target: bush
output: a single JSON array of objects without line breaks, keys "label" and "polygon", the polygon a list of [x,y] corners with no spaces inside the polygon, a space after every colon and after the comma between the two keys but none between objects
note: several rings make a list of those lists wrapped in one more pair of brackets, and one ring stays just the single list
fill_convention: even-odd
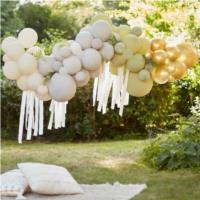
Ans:
[{"label": "bush", "polygon": [[176,132],[172,132],[166,135],[160,135],[156,138],[151,140],[147,147],[145,149],[144,153],[145,161],[149,163],[150,165],[159,169],[165,169],[174,170],[180,168],[196,167],[200,167],[200,118],[197,116],[193,116],[188,119],[182,119]]}]

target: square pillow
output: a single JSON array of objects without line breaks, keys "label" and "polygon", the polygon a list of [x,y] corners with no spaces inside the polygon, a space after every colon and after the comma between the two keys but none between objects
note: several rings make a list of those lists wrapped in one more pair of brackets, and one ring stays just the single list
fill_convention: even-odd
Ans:
[{"label": "square pillow", "polygon": [[27,191],[28,187],[28,182],[26,178],[21,172],[19,169],[15,169],[17,170],[12,170],[5,173],[1,175],[1,184],[0,188],[1,196],[17,196],[17,199],[25,199],[25,197],[21,196]]},{"label": "square pillow", "polygon": [[17,165],[21,171],[26,177],[28,181],[30,187],[32,191],[41,194],[53,195],[64,194],[78,194],[83,193],[83,190],[66,169],[62,167],[54,165],[43,164],[39,163],[21,163]]}]

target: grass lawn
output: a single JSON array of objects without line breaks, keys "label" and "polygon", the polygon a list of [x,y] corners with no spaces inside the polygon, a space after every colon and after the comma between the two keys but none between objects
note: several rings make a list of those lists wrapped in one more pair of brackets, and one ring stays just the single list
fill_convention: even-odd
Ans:
[{"label": "grass lawn", "polygon": [[144,140],[131,140],[129,141],[93,143],[53,143],[49,144],[45,143],[25,143],[21,145],[17,144],[17,142],[6,141],[2,141],[1,163],[2,171],[4,171],[15,168],[17,163],[30,161],[48,163],[60,165],[66,167],[80,183],[101,183],[118,181],[122,183],[146,183],[148,187],[145,191],[135,198],[134,200],[200,200],[200,170],[179,170],[174,172],[164,171],[157,171],[148,167],[141,162],[141,156],[145,142]]}]

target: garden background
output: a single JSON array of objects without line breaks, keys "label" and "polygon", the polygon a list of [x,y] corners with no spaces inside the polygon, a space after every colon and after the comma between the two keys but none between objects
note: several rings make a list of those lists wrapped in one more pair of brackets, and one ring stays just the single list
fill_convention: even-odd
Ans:
[{"label": "garden background", "polygon": [[[85,183],[96,183],[108,181],[135,182],[146,182],[154,186],[137,199],[156,199],[160,195],[159,200],[177,200],[200,199],[200,175],[199,171],[200,163],[200,68],[199,62],[184,79],[175,82],[162,85],[155,84],[150,94],[142,98],[130,97],[130,103],[124,110],[124,116],[120,117],[117,110],[110,110],[104,115],[98,113],[92,105],[92,90],[93,82],[84,87],[79,89],[75,97],[68,103],[67,128],[49,131],[45,128],[43,136],[38,137],[31,142],[27,142],[21,146],[16,144],[18,129],[21,93],[14,83],[1,76],[1,111],[2,115],[1,126],[2,148],[2,171],[13,168],[18,161],[40,161],[58,164],[68,167],[79,181]],[[44,1],[1,1],[1,38],[11,35],[16,35],[23,27],[31,27],[37,31],[39,38],[38,45],[44,47],[46,53],[50,53],[53,43],[67,39],[73,39],[81,27],[89,23],[94,14],[103,13],[109,15],[115,24],[141,25],[149,39],[156,35],[166,38],[172,36],[179,38],[183,37],[194,45],[200,52],[200,2],[196,0],[187,1],[169,0],[163,1],[143,0],[139,1],[123,0],[112,1],[104,0],[84,0]],[[173,170],[180,168],[191,168],[186,170],[174,172],[158,172],[153,168]],[[45,103],[45,126],[46,128],[49,118],[48,103]],[[45,147],[49,149],[50,157],[44,151]],[[78,159],[82,164],[83,169],[79,168]],[[69,141],[81,144],[67,143]],[[192,188],[187,188],[189,183]],[[158,193],[159,189],[163,194]],[[96,141],[105,141],[100,143]]]}]

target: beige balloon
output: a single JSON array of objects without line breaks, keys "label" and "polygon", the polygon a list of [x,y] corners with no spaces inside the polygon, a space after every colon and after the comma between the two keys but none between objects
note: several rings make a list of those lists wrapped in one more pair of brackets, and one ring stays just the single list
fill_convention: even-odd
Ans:
[{"label": "beige balloon", "polygon": [[16,62],[12,61],[8,61],[8,63],[7,61],[3,67],[3,73],[6,77],[7,78],[11,80],[17,80],[20,76],[20,72]]},{"label": "beige balloon", "polygon": [[181,62],[182,62],[189,68],[193,67],[194,65],[198,63],[198,53],[197,51],[191,44],[187,43],[182,43],[176,46],[179,48],[179,49],[181,53],[180,52],[180,56],[176,59]]},{"label": "beige balloon", "polygon": [[17,42],[17,39],[15,37],[11,36],[7,37],[2,41],[1,46],[2,50],[5,52],[8,46],[13,43]]},{"label": "beige balloon", "polygon": [[48,87],[45,85],[39,85],[37,89],[37,93],[42,96],[48,95]]},{"label": "beige balloon", "polygon": [[18,35],[18,39],[20,43],[25,47],[23,48],[29,48],[35,45],[38,39],[38,37],[37,33],[34,29],[30,28],[24,28],[23,31],[22,29]]},{"label": "beige balloon", "polygon": [[38,72],[34,72],[34,73],[27,77],[27,85],[28,89],[33,90],[35,90],[36,91],[39,86],[43,84],[44,80],[44,77]]},{"label": "beige balloon", "polygon": [[82,87],[86,85],[89,81],[90,80],[90,76],[89,72],[85,70],[81,70],[81,71],[77,73],[74,77],[76,82],[77,87]]},{"label": "beige balloon", "polygon": [[80,59],[76,56],[71,56],[63,60],[64,69],[65,67],[67,71],[69,74],[74,74],[81,70],[81,63]]},{"label": "beige balloon", "polygon": [[28,90],[27,81],[27,76],[25,75],[20,76],[17,80],[17,87],[23,91],[24,91]]},{"label": "beige balloon", "polygon": [[26,75],[29,75],[36,71],[37,67],[37,61],[35,57],[28,53],[25,53],[21,55],[18,61],[18,65],[21,72]]},{"label": "beige balloon", "polygon": [[137,73],[132,73],[132,71],[129,75],[127,89],[128,93],[133,96],[137,97],[141,97],[147,95],[151,90],[153,86],[153,81],[150,77],[150,79],[146,81],[141,81],[139,78]]},{"label": "beige balloon", "polygon": [[125,45],[128,49],[131,49],[133,53],[134,53],[138,52],[141,47],[141,42],[138,37],[132,34],[128,34],[130,35],[126,35],[122,40]]}]

